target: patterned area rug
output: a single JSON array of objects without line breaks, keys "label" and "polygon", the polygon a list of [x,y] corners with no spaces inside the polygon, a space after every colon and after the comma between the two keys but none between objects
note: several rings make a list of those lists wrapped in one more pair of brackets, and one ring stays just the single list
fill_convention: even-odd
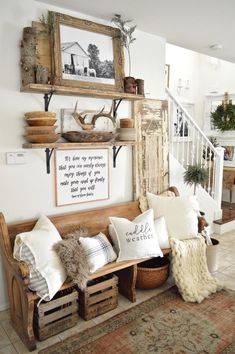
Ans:
[{"label": "patterned area rug", "polygon": [[170,354],[235,354],[235,292],[227,290],[223,290],[213,294],[201,303],[187,303],[183,301],[176,288],[176,286],[166,291],[113,317],[106,321],[39,352],[39,354],[66,354],[70,353],[77,354],[143,354],[147,353]]}]

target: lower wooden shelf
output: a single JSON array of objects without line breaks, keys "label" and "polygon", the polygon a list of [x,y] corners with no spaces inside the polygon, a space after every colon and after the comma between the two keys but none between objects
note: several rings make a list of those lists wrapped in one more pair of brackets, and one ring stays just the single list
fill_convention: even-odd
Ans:
[{"label": "lower wooden shelf", "polygon": [[135,145],[137,141],[110,141],[106,142],[90,142],[76,143],[66,142],[46,143],[25,143],[23,144],[23,148],[37,149],[47,148],[68,149],[88,147],[109,146],[120,146]]},{"label": "lower wooden shelf", "polygon": [[114,169],[116,166],[116,162],[117,156],[122,146],[132,146],[136,145],[136,141],[109,141],[107,142],[100,142],[72,143],[68,142],[64,143],[65,142],[47,143],[25,143],[23,144],[23,148],[34,149],[44,149],[45,147],[46,159],[46,168],[48,175],[50,172],[50,160],[54,149],[79,149],[89,147],[103,147],[101,146],[111,147],[112,145],[113,151],[113,165]]}]

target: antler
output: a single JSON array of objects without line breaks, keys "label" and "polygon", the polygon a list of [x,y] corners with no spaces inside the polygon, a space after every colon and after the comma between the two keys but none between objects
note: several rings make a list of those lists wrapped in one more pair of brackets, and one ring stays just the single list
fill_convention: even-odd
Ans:
[{"label": "antler", "polygon": [[94,129],[94,125],[95,126],[92,122],[92,124],[86,123],[85,122],[86,115],[82,116],[77,112],[77,108],[78,102],[77,100],[74,111],[72,114],[73,117],[79,126],[81,126],[83,130],[90,130]]},{"label": "antler", "polygon": [[115,117],[112,116],[112,113],[114,105],[114,101],[113,101],[109,112],[107,113],[103,113],[103,112],[105,108],[105,106],[102,108],[100,112],[94,115],[93,115],[91,123],[95,126],[96,120],[100,117],[105,117],[111,119],[112,122],[115,127],[116,120]]}]

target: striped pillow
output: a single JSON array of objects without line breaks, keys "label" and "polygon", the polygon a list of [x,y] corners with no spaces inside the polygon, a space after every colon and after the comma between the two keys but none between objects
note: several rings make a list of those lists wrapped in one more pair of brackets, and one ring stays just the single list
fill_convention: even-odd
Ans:
[{"label": "striped pillow", "polygon": [[81,237],[80,236],[79,241],[85,252],[90,270],[91,273],[93,273],[104,265],[113,261],[117,258],[117,256],[113,249],[111,244],[103,233],[99,233],[98,235],[91,237]]},{"label": "striped pillow", "polygon": [[37,291],[38,295],[42,298],[42,297],[46,300],[50,300],[48,296],[44,295],[49,293],[49,291],[46,280],[36,268],[36,264],[35,259],[32,253],[29,248],[29,247],[24,244],[22,245],[21,254],[21,260],[25,262],[29,266],[30,274],[30,279],[29,288],[33,291]]}]

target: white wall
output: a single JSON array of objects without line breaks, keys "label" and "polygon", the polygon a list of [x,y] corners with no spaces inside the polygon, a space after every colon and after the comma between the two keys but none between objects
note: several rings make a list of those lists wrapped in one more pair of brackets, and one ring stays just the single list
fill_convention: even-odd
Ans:
[{"label": "white wall", "polygon": [[[36,217],[41,213],[54,214],[83,209],[132,200],[132,147],[123,147],[118,155],[116,170],[111,166],[112,149],[110,149],[110,197],[109,201],[73,205],[59,208],[55,206],[53,160],[51,164],[52,174],[46,174],[45,155],[44,150],[26,150],[28,157],[28,163],[23,165],[6,165],[6,152],[17,152],[22,151],[21,147],[24,142],[24,112],[43,110],[43,94],[20,93],[20,44],[23,28],[31,25],[31,21],[36,20],[48,9],[78,17],[91,19],[96,22],[103,22],[80,14],[49,6],[30,0],[8,0],[1,3],[0,22],[1,63],[0,68],[0,96],[1,100],[0,109],[0,176],[1,180],[0,187],[0,209],[4,214],[7,222],[11,222]],[[162,99],[165,95],[164,88],[165,39],[136,30],[137,39],[132,47],[132,75],[145,80],[145,89],[147,97]],[[61,108],[73,108],[78,98],[80,109],[101,109],[104,104],[108,108],[112,104],[109,100],[57,95],[51,99],[50,110],[56,112],[59,120]],[[6,289],[3,278],[4,274],[0,260],[0,310],[6,307],[7,302]],[[118,114],[118,118],[131,116],[131,103],[122,101]]]},{"label": "white wall", "polygon": [[[172,93],[183,103],[191,103],[195,104],[194,111],[194,118],[199,125],[201,125],[201,107],[199,82],[200,68],[199,66],[200,62],[200,54],[197,53],[190,50],[186,49],[173,45],[166,43],[166,63],[170,65],[170,83],[169,88]],[[180,78],[183,86],[180,90],[177,87]],[[188,80],[189,85],[188,89],[185,88],[187,83]]]},{"label": "white wall", "polygon": [[[234,98],[235,86],[235,64],[198,53],[179,47],[170,44],[166,44],[166,63],[170,65],[170,89],[173,94],[177,96],[180,101],[194,103],[195,107],[194,111],[195,113],[194,118],[198,125],[203,129],[205,114],[205,105],[206,99],[205,95],[218,94],[222,94],[226,91],[230,93]],[[177,86],[179,77],[181,79],[184,85],[188,79],[189,81],[189,91],[182,88],[181,92],[177,90]],[[222,199],[224,201],[229,201],[229,191],[224,189],[223,188]],[[232,202],[235,202],[235,187],[234,185]],[[231,135],[229,131],[227,135]],[[222,138],[219,132],[219,136]]]},{"label": "white wall", "polygon": [[[170,65],[170,89],[174,95],[176,95],[183,102],[190,102],[195,104],[195,119],[198,125],[202,128],[203,126],[204,110],[205,96],[212,92],[223,93],[226,91],[235,93],[235,64],[204,55],[199,53],[167,43],[166,46],[166,63]],[[182,89],[179,95],[177,91],[178,78],[181,78],[184,85],[188,79],[189,81],[189,90]]]}]

